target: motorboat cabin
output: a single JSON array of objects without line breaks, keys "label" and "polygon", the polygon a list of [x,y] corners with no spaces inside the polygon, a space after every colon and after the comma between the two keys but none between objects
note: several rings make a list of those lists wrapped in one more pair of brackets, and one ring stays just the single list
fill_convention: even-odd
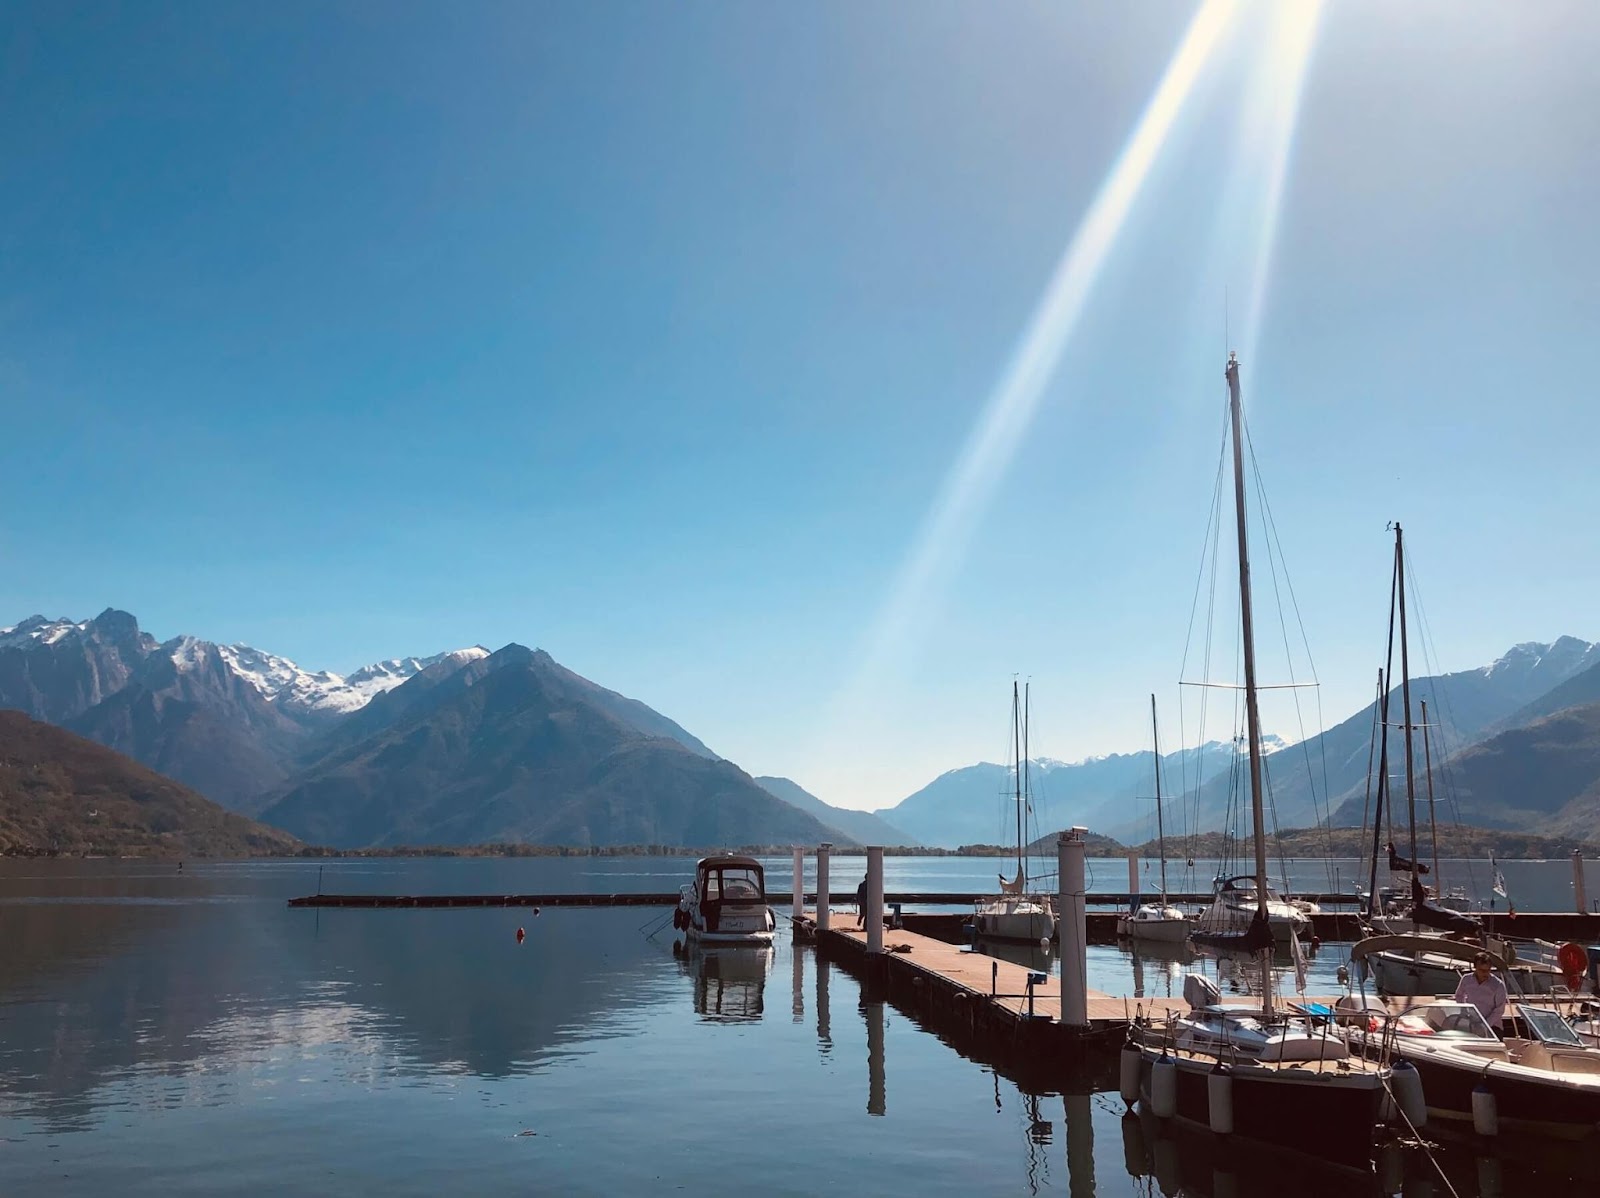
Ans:
[{"label": "motorboat cabin", "polygon": [[674,914],[674,926],[685,932],[689,940],[713,944],[771,944],[776,922],[765,895],[763,866],[753,858],[740,855],[723,855],[704,858],[698,862],[693,883],[681,887],[679,908]]}]

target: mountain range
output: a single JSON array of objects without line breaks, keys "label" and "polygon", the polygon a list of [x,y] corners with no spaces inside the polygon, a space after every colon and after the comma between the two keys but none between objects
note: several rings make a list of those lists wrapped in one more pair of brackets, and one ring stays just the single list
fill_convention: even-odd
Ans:
[{"label": "mountain range", "polygon": [[828,820],[856,823],[863,813],[838,811],[814,799],[797,806],[774,794],[668,717],[563,668],[546,653],[512,644],[492,653],[481,646],[380,662],[346,675],[305,670],[287,659],[246,645],[221,645],[185,635],[161,642],[141,631],[134,616],[111,608],[89,621],[32,617],[0,632],[0,706],[59,725],[137,760],[232,810],[254,815],[305,840],[340,848],[521,842],[579,845],[659,844],[677,847],[832,841],[848,845],[857,839]]},{"label": "mountain range", "polygon": [[[496,842],[689,846],[808,843],[954,846],[1011,842],[1015,834],[1011,770],[984,762],[947,772],[894,806],[867,813],[833,807],[787,778],[753,777],[662,713],[568,670],[544,652],[512,643],[493,653],[481,646],[375,663],[347,675],[308,670],[270,652],[183,636],[157,642],[128,613],[110,609],[88,621],[31,617],[0,632],[0,705],[98,742],[223,805],[308,841],[340,848]],[[1555,835],[1584,835],[1600,815],[1600,646],[1564,636],[1549,644],[1520,644],[1486,667],[1413,680],[1413,704],[1425,699],[1442,818]],[[1155,757],[1147,751],[1064,762],[1041,758],[1029,763],[1035,806],[1026,834],[1075,823],[1132,842],[1153,835]],[[1319,735],[1294,746],[1269,737],[1267,771],[1278,826],[1362,822],[1375,703]],[[1169,835],[1240,825],[1238,740],[1166,754],[1161,765]],[[1394,731],[1391,770],[1402,759]]]},{"label": "mountain range", "polygon": [[[1589,836],[1600,821],[1600,645],[1565,635],[1551,643],[1520,643],[1486,667],[1412,679],[1413,724],[1421,724],[1421,702],[1426,701],[1440,820],[1559,836]],[[1321,734],[1294,745],[1266,737],[1266,775],[1276,827],[1361,824],[1377,706],[1377,699]],[[1037,812],[1051,826],[1078,823],[1132,844],[1154,836],[1154,754],[1146,751],[1068,763],[1043,759],[1030,762]],[[1008,842],[1014,838],[1011,768],[984,762],[948,772],[878,816],[935,846]],[[1244,771],[1232,768],[1244,758],[1236,746],[1214,743],[1162,757],[1167,834],[1248,827]],[[1390,728],[1391,774],[1403,771],[1403,742],[1398,728]],[[1390,691],[1390,724],[1400,723],[1401,687]],[[1415,746],[1420,794],[1424,756],[1419,734]]]}]

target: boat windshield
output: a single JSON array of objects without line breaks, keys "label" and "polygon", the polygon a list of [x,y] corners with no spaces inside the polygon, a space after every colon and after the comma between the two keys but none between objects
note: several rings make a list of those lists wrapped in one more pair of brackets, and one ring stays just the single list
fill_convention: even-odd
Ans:
[{"label": "boat windshield", "polygon": [[1520,1015],[1534,1038],[1544,1043],[1561,1046],[1584,1047],[1583,1042],[1574,1030],[1557,1011],[1541,1008],[1521,1007]]},{"label": "boat windshield", "polygon": [[1477,1007],[1469,1003],[1433,1003],[1419,1010],[1400,1015],[1396,1021],[1396,1031],[1403,1035],[1435,1035],[1452,1038],[1497,1039]]},{"label": "boat windshield", "polygon": [[764,896],[761,870],[747,867],[725,867],[707,871],[705,898],[710,901],[745,902],[761,902]]}]

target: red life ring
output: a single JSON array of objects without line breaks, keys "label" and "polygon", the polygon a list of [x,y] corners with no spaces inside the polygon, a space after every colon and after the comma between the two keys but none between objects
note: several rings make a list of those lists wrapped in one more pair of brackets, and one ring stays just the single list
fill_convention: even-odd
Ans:
[{"label": "red life ring", "polygon": [[1589,965],[1587,950],[1577,942],[1567,942],[1560,947],[1557,954],[1557,961],[1564,975],[1568,990],[1577,990],[1581,985],[1583,976]]}]

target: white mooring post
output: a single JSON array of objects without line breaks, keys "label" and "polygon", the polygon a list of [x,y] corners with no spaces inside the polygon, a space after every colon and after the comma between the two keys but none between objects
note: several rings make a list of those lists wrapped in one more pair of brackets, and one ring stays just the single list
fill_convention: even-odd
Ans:
[{"label": "white mooring post", "polygon": [[1574,903],[1577,913],[1588,914],[1588,902],[1586,892],[1584,859],[1580,850],[1573,850],[1572,855]]},{"label": "white mooring post", "polygon": [[1062,994],[1062,1023],[1072,1027],[1087,1027],[1085,866],[1086,828],[1074,827],[1058,836],[1058,908]]},{"label": "white mooring post", "polygon": [[864,914],[866,930],[867,951],[872,954],[880,954],[884,951],[883,920],[884,899],[883,886],[884,851],[882,847],[868,847],[866,870],[866,905]]},{"label": "white mooring post", "polygon": [[793,851],[792,918],[792,926],[795,935],[799,935],[799,921],[803,914],[805,853],[803,848],[797,847]]},{"label": "white mooring post", "polygon": [[1128,869],[1129,891],[1130,898],[1129,909],[1130,914],[1137,910],[1141,898],[1140,861],[1136,850],[1130,849],[1128,853]]},{"label": "white mooring post", "polygon": [[816,879],[817,889],[816,926],[819,931],[826,931],[829,926],[829,879],[828,872],[831,843],[825,842],[818,846],[816,857]]}]

